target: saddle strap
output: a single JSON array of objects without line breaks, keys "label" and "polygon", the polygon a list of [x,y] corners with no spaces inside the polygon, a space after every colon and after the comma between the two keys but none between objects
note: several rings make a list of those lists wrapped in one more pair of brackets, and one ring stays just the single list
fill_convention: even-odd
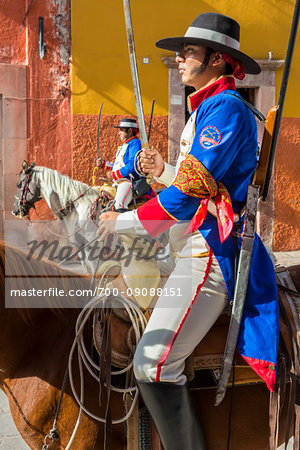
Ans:
[{"label": "saddle strap", "polygon": [[230,95],[236,98],[244,103],[258,119],[259,121],[264,122],[266,121],[266,117],[256,108],[250,103],[243,98],[231,93],[227,92],[225,92],[226,95]]},{"label": "saddle strap", "polygon": [[295,412],[295,425],[294,444],[294,449],[299,449],[300,447],[300,381],[298,377],[297,379],[296,393]]},{"label": "saddle strap", "polygon": [[279,304],[282,330],[287,330],[282,335],[284,338],[287,356],[289,357],[290,366],[289,370],[290,386],[290,391],[287,415],[287,420],[285,442],[285,449],[287,449],[290,436],[291,425],[294,424],[294,449],[298,450],[300,445],[300,372],[298,335],[299,325],[297,318],[297,309],[298,305],[297,301],[293,302],[298,296],[294,294],[294,286],[287,271],[277,271],[277,279],[284,288],[280,291],[279,289]]},{"label": "saddle strap", "polygon": [[282,402],[282,396],[283,398],[285,393],[286,371],[286,359],[282,354],[278,362],[278,371],[277,378],[274,391],[270,393],[269,411],[269,450],[277,450],[278,446],[279,428],[279,423],[280,409]]},{"label": "saddle strap", "polygon": [[285,445],[285,450],[289,447],[288,446],[290,435],[290,431],[292,422],[294,422],[294,427],[293,431],[294,437],[294,450],[298,450],[300,447],[300,381],[299,377],[294,376],[296,375],[291,374],[290,396],[287,414],[287,420],[288,422],[286,430]]}]

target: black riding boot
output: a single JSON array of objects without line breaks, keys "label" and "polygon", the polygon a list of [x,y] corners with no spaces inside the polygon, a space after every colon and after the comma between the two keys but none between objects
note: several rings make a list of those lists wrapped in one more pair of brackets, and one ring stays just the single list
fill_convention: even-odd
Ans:
[{"label": "black riding boot", "polygon": [[142,383],[138,382],[137,384],[143,400],[151,415],[163,444],[165,450],[205,450],[206,446],[202,430],[197,418],[190,392],[187,385],[175,385],[172,383],[155,382],[151,383]]}]

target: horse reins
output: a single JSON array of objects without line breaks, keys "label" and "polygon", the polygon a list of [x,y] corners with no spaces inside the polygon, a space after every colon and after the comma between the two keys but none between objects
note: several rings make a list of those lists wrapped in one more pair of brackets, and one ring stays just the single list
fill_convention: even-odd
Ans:
[{"label": "horse reins", "polygon": [[[49,228],[48,227],[39,215],[34,205],[32,206],[36,214],[40,221],[40,223],[44,223],[43,224],[47,230],[48,231],[56,236],[60,238],[68,238],[74,235],[83,229],[86,224],[90,219],[90,216],[88,216],[86,220],[84,222],[80,227],[70,234],[66,235],[59,234]],[[55,221],[59,219],[55,218]]]},{"label": "horse reins", "polygon": [[[16,199],[20,200],[19,201],[19,210],[26,205],[33,208],[39,220],[42,222],[44,216],[40,217],[34,204],[31,205],[26,199],[28,192],[31,192],[29,187],[30,177],[31,173],[32,175],[32,170],[34,166],[31,166],[29,170],[28,175],[25,182],[21,197]],[[74,235],[82,229],[90,219],[94,222],[93,218],[93,214],[97,203],[100,197],[98,196],[94,202],[92,202],[90,209],[90,213],[85,221],[82,226],[81,226],[71,234],[67,235],[63,235],[56,233],[52,230],[51,230],[44,224],[49,232],[50,232],[58,237],[63,238],[68,238]],[[62,208],[52,212],[55,214],[60,213],[68,208],[85,195],[89,191],[94,187],[90,186],[77,197]],[[28,220],[30,221],[29,215]],[[54,220],[58,220],[57,218]]]},{"label": "horse reins", "polygon": [[62,208],[57,210],[57,211],[53,212],[55,213],[59,213],[63,211],[69,207],[70,206],[72,206],[72,204],[84,196],[89,190],[93,188],[93,186],[89,186],[87,190],[82,193],[76,198],[75,199],[70,201],[70,203],[69,203]]},{"label": "horse reins", "polygon": [[42,450],[47,450],[54,442],[58,440],[60,436],[59,435],[56,425],[58,420],[59,413],[61,408],[62,399],[64,394],[66,385],[68,378],[68,367],[67,367],[65,372],[59,400],[56,412],[55,417],[52,428],[49,433],[45,436],[44,440],[44,444],[42,448]]}]

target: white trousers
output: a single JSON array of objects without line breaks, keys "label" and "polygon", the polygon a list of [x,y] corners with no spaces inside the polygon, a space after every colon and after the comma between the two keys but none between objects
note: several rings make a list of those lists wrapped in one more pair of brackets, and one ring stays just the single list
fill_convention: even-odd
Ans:
[{"label": "white trousers", "polygon": [[207,333],[224,309],[228,301],[227,293],[223,277],[216,259],[213,257],[212,264],[207,279],[199,291],[199,286],[203,281],[209,257],[199,258],[186,257],[178,259],[174,270],[167,281],[153,311],[144,333],[138,345],[134,358],[134,373],[138,382],[170,382],[183,385],[186,381],[186,377],[183,373],[185,360]]},{"label": "white trousers", "polygon": [[122,180],[118,180],[118,182],[114,183],[115,188],[116,186],[115,207],[117,209],[127,209],[129,204],[131,201],[133,196],[132,191],[132,186],[131,182],[125,179],[120,179]]}]

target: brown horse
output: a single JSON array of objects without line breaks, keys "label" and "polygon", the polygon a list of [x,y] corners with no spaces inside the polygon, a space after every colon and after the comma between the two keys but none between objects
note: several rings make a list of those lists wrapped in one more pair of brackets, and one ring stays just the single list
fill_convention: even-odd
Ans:
[{"label": "brown horse", "polygon": [[[18,430],[25,441],[32,449],[41,449],[44,443],[44,438],[52,429],[66,369],[70,350],[74,337],[75,323],[79,312],[70,303],[68,308],[60,309],[52,307],[28,309],[11,307],[9,292],[6,292],[6,308],[5,304],[5,281],[7,290],[13,286],[18,289],[27,289],[26,281],[28,276],[28,262],[25,255],[15,249],[1,245],[0,250],[0,263],[1,267],[0,280],[1,286],[0,321],[0,386],[8,397],[11,413]],[[46,290],[55,285],[58,276],[62,279],[64,289],[87,289],[90,281],[83,277],[70,277],[70,273],[59,271],[52,263],[30,260],[31,281],[37,274],[37,284],[39,289]],[[66,448],[78,417],[79,409],[68,384],[63,396],[57,423],[59,438],[50,448],[55,449]],[[102,424],[92,419],[83,413],[72,447],[78,449],[103,449],[104,429]],[[85,385],[85,403],[89,409],[100,415],[105,416],[105,404],[99,406],[97,383],[90,378]],[[112,449],[118,450],[126,448],[126,438],[124,424],[113,426],[112,435]],[[112,416],[116,418],[122,417],[124,408],[121,394],[112,393]],[[53,306],[53,297],[40,297],[46,306]],[[75,383],[78,389],[78,374],[74,371]]]},{"label": "brown horse", "polygon": [[[4,288],[11,289],[12,281],[17,281],[19,289],[26,288],[25,280],[39,273],[38,285],[40,290],[47,292],[51,279],[61,279],[65,290],[70,288],[82,290],[88,288],[89,280],[59,270],[52,264],[31,260],[29,270],[25,255],[15,249],[0,247],[1,278],[0,349],[0,385],[8,397],[13,419],[23,439],[32,449],[40,449],[44,442],[44,438],[52,428],[60,396],[69,353],[74,337],[75,322],[79,312],[71,302],[66,304],[67,308],[58,309],[49,294],[41,299],[47,308],[4,308]],[[213,406],[215,393],[215,389],[200,389],[194,382],[194,396],[210,450],[225,449],[228,435],[228,421],[231,416],[231,438],[230,449],[267,450],[269,433],[269,393],[266,387],[256,379],[252,385],[235,386],[231,411],[231,388],[229,388],[224,401],[217,408]],[[59,438],[50,449],[64,449],[69,441],[78,416],[79,410],[68,383],[63,397],[57,423]],[[103,449],[104,429],[102,424],[83,414],[72,448],[81,449]],[[99,405],[98,384],[90,377],[85,384],[85,403],[95,414],[104,416],[106,404]],[[123,324],[124,331],[120,332],[122,319],[115,317],[111,321],[112,333],[112,346],[121,353],[127,352],[123,339],[128,331],[128,326]],[[127,449],[125,425],[121,424],[112,426],[112,438],[111,449]],[[121,394],[111,392],[112,418],[120,418],[125,413]],[[284,440],[285,426],[283,422],[279,438],[280,445]],[[212,334],[202,342],[202,353],[206,352],[205,348]],[[75,384],[79,388],[78,373],[74,370]],[[197,350],[195,360],[201,361],[201,351]],[[6,302],[12,301],[10,293],[6,291]],[[286,404],[282,413],[284,423],[286,418]],[[6,303],[6,306],[20,306],[20,304]],[[216,326],[223,326],[222,319]],[[217,328],[210,332],[217,335]]]}]

